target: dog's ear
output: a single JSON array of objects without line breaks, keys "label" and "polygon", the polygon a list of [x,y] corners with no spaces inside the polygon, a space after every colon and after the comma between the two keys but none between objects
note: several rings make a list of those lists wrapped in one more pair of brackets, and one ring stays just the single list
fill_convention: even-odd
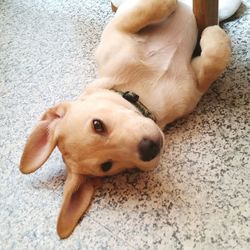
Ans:
[{"label": "dog's ear", "polygon": [[57,126],[60,122],[65,114],[69,103],[62,103],[48,110],[42,117],[38,124],[34,129],[28,139],[25,146],[24,151],[21,158],[20,165],[20,171],[25,174],[28,174],[33,172],[43,165],[50,155],[56,146],[57,142],[57,135],[55,131]]},{"label": "dog's ear", "polygon": [[94,184],[91,180],[86,177],[82,175],[71,173],[69,171],[67,178],[64,189],[64,195],[63,202],[57,223],[57,233],[61,239],[66,238],[71,234],[84,212],[86,211],[91,201],[95,189]]}]

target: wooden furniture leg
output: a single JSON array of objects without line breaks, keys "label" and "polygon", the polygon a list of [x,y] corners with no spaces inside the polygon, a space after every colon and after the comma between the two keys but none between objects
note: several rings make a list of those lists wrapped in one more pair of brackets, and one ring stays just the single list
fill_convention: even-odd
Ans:
[{"label": "wooden furniture leg", "polygon": [[218,1],[220,0],[193,0],[193,11],[196,18],[199,34],[200,36],[202,32],[207,26],[215,25],[218,25]]},{"label": "wooden furniture leg", "polygon": [[112,2],[111,3],[112,12],[116,12],[117,8],[118,7],[114,6]]},{"label": "wooden furniture leg", "polygon": [[220,0],[193,0],[193,11],[196,18],[197,25],[198,29],[198,35],[197,44],[195,50],[193,54],[194,57],[200,55],[201,51],[200,45],[199,44],[201,36],[202,33],[205,28],[212,25],[218,25],[219,21],[218,16],[218,1]]}]

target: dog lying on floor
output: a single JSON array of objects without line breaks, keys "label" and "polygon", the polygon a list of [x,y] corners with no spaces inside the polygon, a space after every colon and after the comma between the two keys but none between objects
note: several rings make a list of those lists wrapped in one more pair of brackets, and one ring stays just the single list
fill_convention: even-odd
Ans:
[{"label": "dog lying on floor", "polygon": [[67,168],[67,177],[65,185],[63,201],[57,224],[57,232],[61,238],[66,238],[71,234],[81,217],[90,204],[97,183],[95,177],[114,175],[124,170],[136,167],[144,171],[153,169],[158,165],[164,145],[164,135],[162,131],[165,125],[193,111],[202,96],[212,83],[223,71],[230,61],[231,48],[229,39],[225,32],[218,26],[207,27],[202,34],[200,44],[202,50],[201,55],[192,59],[192,55],[196,44],[197,36],[197,30],[195,18],[190,8],[185,5],[174,0],[138,0],[136,1],[126,1],[119,7],[115,16],[104,30],[96,54],[96,58],[98,66],[98,79],[88,86],[85,92],[75,101],[62,103],[48,110],[42,117],[28,139],[20,163],[21,172],[27,174],[34,172],[45,163],[56,146],[60,151]]}]

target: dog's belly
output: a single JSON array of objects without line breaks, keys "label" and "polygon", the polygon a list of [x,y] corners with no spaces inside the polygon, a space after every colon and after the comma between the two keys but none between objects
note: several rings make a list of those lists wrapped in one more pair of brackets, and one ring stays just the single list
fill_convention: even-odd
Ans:
[{"label": "dog's belly", "polygon": [[185,5],[181,3],[177,10],[173,14],[160,24],[150,26],[145,28],[133,37],[137,43],[138,50],[140,50],[143,55],[141,58],[146,65],[149,65],[149,67],[167,74],[167,72],[178,65],[189,64],[193,51],[196,41],[197,33],[195,20],[189,6]]},{"label": "dog's belly", "polygon": [[[197,91],[193,77],[193,73],[190,66],[190,61],[196,43],[197,33],[196,22],[190,7],[180,3],[177,10],[169,17],[161,23],[149,26],[145,28],[136,34],[122,34],[116,31],[113,32],[111,40],[109,36],[109,32],[103,34],[102,41],[97,51],[97,58],[100,77],[104,77],[116,80],[115,89],[125,91],[133,91],[139,95],[141,100],[156,116],[161,124],[167,123],[189,112],[197,102]],[[107,39],[110,39],[108,47],[107,45]]]}]

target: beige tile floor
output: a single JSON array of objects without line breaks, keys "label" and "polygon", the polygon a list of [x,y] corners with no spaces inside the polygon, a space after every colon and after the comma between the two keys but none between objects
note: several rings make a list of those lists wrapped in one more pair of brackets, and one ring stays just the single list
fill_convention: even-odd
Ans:
[{"label": "beige tile floor", "polygon": [[165,249],[249,249],[250,241],[250,74],[249,50],[250,46],[250,0],[245,0],[236,15],[223,25],[232,38],[233,52],[232,62],[226,71],[214,84],[191,115],[169,126],[166,131],[167,144],[162,161],[158,168],[149,173],[131,172],[106,179],[103,188],[99,190],[88,213],[83,219],[69,239],[60,241],[55,230],[57,216],[60,205],[64,180],[64,165],[57,151],[41,170],[29,176],[24,176],[19,173],[18,164],[25,140],[32,127],[45,109],[63,100],[69,100],[78,96],[82,89],[95,78],[95,64],[93,54],[103,28],[112,15],[109,1],[80,0],[0,0],[0,178],[0,249]]}]

